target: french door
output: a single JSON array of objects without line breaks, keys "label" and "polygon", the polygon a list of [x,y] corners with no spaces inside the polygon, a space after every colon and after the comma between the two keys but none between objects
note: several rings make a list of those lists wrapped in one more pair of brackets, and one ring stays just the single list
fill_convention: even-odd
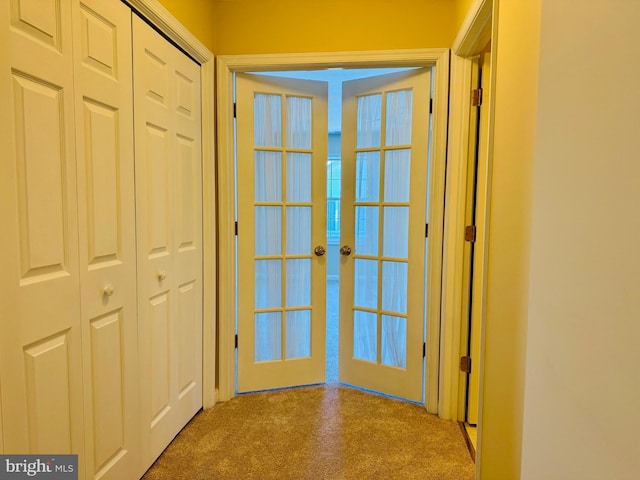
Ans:
[{"label": "french door", "polygon": [[427,160],[429,129],[429,96],[430,74],[427,68],[343,82],[342,190],[340,322],[339,381],[420,402],[423,398],[423,384],[425,305],[425,254],[426,248]]},{"label": "french door", "polygon": [[[321,82],[276,78],[250,74],[236,74],[237,123],[238,259],[238,392],[324,382],[326,267],[324,252],[326,237],[327,83]],[[340,381],[421,402],[423,379],[424,309],[428,140],[430,75],[428,68],[345,82],[343,91],[341,267],[340,274]]]},{"label": "french door", "polygon": [[324,208],[326,201],[327,115],[327,84],[322,82],[283,79],[247,74],[236,74],[237,115],[238,271],[238,392],[325,382],[325,283],[326,273],[325,240],[326,220]]}]

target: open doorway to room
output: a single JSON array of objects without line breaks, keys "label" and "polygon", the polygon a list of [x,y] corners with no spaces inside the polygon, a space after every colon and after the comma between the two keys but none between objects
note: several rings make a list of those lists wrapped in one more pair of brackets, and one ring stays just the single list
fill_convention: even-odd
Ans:
[{"label": "open doorway to room", "polygon": [[[356,296],[355,290],[356,278],[382,279],[383,275],[387,278],[395,271],[389,266],[404,268],[411,270],[417,265],[424,266],[424,256],[429,258],[429,267],[424,273],[429,285],[428,293],[425,284],[425,278],[419,281],[407,282],[412,288],[418,287],[420,291],[419,299],[421,314],[411,314],[411,318],[420,317],[422,332],[417,334],[412,332],[405,334],[406,338],[419,339],[418,347],[410,347],[418,353],[420,377],[417,381],[407,382],[413,387],[417,387],[417,397],[419,402],[424,402],[428,411],[436,413],[438,408],[438,388],[440,317],[440,305],[442,262],[442,250],[445,158],[446,154],[446,136],[449,52],[445,49],[432,49],[428,50],[371,52],[344,52],[319,54],[222,56],[218,58],[217,94],[218,104],[218,172],[219,229],[218,233],[220,258],[218,282],[219,297],[218,310],[220,320],[219,327],[219,357],[217,382],[219,400],[227,400],[244,389],[236,389],[236,353],[241,357],[243,353],[255,348],[255,332],[243,338],[241,327],[239,331],[239,337],[234,338],[236,334],[236,318],[248,318],[255,329],[255,313],[276,313],[265,310],[258,312],[254,310],[249,316],[236,314],[247,302],[241,300],[236,304],[235,300],[236,274],[240,279],[241,275],[236,269],[236,242],[240,240],[249,225],[254,225],[254,221],[238,220],[235,210],[235,147],[234,114],[236,97],[235,78],[244,76],[256,80],[255,76],[259,76],[268,83],[289,81],[292,88],[300,88],[300,83],[308,80],[279,79],[265,75],[265,72],[335,68],[340,67],[347,69],[355,68],[410,67],[426,70],[431,77],[426,83],[432,87],[426,89],[427,96],[416,100],[416,105],[420,105],[422,114],[419,121],[423,126],[430,121],[433,126],[433,142],[429,149],[424,149],[424,158],[430,153],[429,175],[411,171],[407,174],[395,175],[399,178],[410,179],[418,178],[422,180],[423,185],[428,182],[431,193],[429,202],[407,201],[407,205],[402,205],[403,199],[390,200],[389,205],[384,205],[384,196],[377,206],[366,203],[373,200],[358,197],[361,204],[357,206],[355,181],[349,188],[345,189],[345,176],[344,155],[342,155],[341,173],[342,179],[340,202],[342,206],[340,236],[344,235],[344,225],[350,225],[352,238],[349,245],[340,242],[340,248],[348,247],[340,257],[340,265],[351,264],[349,275],[341,275],[340,291],[344,292],[345,288],[343,284],[345,278],[350,279],[351,284],[347,290],[351,292],[352,297]],[[433,222],[429,227],[429,241],[425,243],[426,223],[409,222],[413,229],[421,231],[421,241],[419,249],[423,254],[423,259],[419,262],[405,262],[404,266],[397,262],[383,266],[384,261],[407,260],[400,258],[367,258],[362,252],[359,258],[357,251],[364,252],[365,244],[356,244],[355,239],[356,217],[360,218],[359,224],[379,227],[371,230],[380,233],[384,226],[382,213],[378,215],[377,224],[373,222],[374,215],[365,215],[369,207],[376,207],[378,212],[387,213],[392,217],[395,212],[389,209],[385,212],[385,207],[406,207],[423,204]],[[358,381],[342,379],[343,368],[340,366],[345,356],[348,361],[354,359],[365,365],[387,365],[389,371],[398,373],[405,369],[400,358],[395,355],[387,355],[382,359],[380,343],[393,341],[393,335],[389,334],[391,327],[403,333],[404,326],[402,321],[392,318],[400,307],[405,308],[396,301],[402,296],[380,294],[380,289],[365,283],[360,290],[376,300],[384,298],[389,311],[370,311],[365,307],[354,305],[346,308],[353,318],[355,310],[359,310],[366,315],[357,314],[362,318],[341,324],[349,323],[352,330],[351,337],[340,332],[339,338],[348,345],[351,353],[340,358],[338,370],[339,379],[345,383],[358,385]],[[282,334],[286,327],[286,311],[289,306],[284,306],[279,317],[275,314],[276,321],[267,321],[266,324],[280,324],[279,340],[263,351],[282,351],[282,357],[286,356],[287,340]],[[326,270],[326,225],[322,227],[322,245],[312,241],[312,252],[292,260],[302,259],[306,255],[312,263],[324,264]],[[378,343],[368,342],[356,348],[353,338],[362,337],[353,334],[354,327],[362,329],[366,327],[372,335],[364,338],[373,338]],[[351,122],[355,125],[358,117],[358,96],[367,97],[366,92],[352,91],[351,114]],[[324,171],[317,176],[323,176],[323,183],[322,191],[325,196],[328,188],[326,182],[328,155],[326,151],[322,165]],[[383,151],[387,146],[356,146],[356,136],[354,132],[352,143],[353,155],[361,148]],[[249,145],[256,150],[270,150],[263,145],[254,145],[255,136],[248,135],[249,141],[241,141],[238,145]],[[249,297],[252,303],[255,296],[253,287],[241,279],[239,292],[252,292]],[[344,204],[346,190],[352,196],[350,206],[346,211],[351,215],[351,220],[345,223],[345,211]],[[257,258],[254,251],[250,257],[239,255],[240,260],[250,258],[252,262],[259,260],[272,260],[272,258]],[[323,369],[321,379],[314,382],[298,382],[295,384],[318,383],[325,381],[324,368],[325,356],[322,360]],[[255,165],[250,163],[240,166],[240,170],[255,170]],[[237,109],[239,115],[238,122],[247,117],[241,113],[243,108],[238,101]],[[250,279],[252,283],[258,281],[255,275],[244,275],[243,279]],[[351,179],[355,178],[356,162],[352,161]],[[377,276],[369,274],[374,271],[369,268],[377,262]],[[382,253],[379,255],[397,256],[398,250],[391,252]],[[378,184],[378,192],[387,195],[382,185]],[[400,192],[404,195],[409,189],[397,188],[395,192]],[[305,207],[304,203],[293,203],[290,207]],[[379,97],[387,99],[385,91],[378,91]],[[375,79],[367,87],[376,90]],[[280,282],[272,282],[268,285],[284,285],[280,276]],[[294,310],[310,310],[304,306],[297,306]],[[286,234],[286,228],[281,225],[282,239]],[[261,87],[255,93],[270,93]],[[279,206],[285,212],[287,199]],[[254,232],[247,235],[255,241],[257,237]],[[398,144],[387,149],[401,149],[402,145]],[[251,187],[245,187],[244,192],[254,193]],[[253,159],[255,151],[243,157]],[[365,207],[357,215],[356,206]],[[323,210],[323,222],[327,220],[326,210]],[[383,242],[377,241],[377,247],[383,249]],[[282,262],[281,272],[286,271],[286,264]],[[384,389],[374,386],[368,388],[379,391]],[[388,317],[384,319],[386,326],[382,327],[382,315]],[[396,215],[402,224],[404,215]],[[398,248],[391,242],[386,242],[389,247]],[[381,168],[382,175],[378,180],[386,175],[385,169]],[[345,144],[345,130],[340,133]],[[387,128],[382,116],[380,125]],[[299,362],[297,358],[292,358],[291,364]],[[250,357],[251,363],[261,364],[254,359]],[[328,129],[325,135],[325,149],[327,143]],[[383,377],[378,375],[369,373],[369,377]],[[388,90],[403,90],[402,86]],[[292,349],[298,352],[307,353],[304,349],[300,350]],[[293,151],[289,153],[307,153],[303,151]],[[274,206],[264,204],[251,207]],[[418,249],[414,247],[409,248],[413,253]],[[308,320],[302,320],[301,325],[307,324]],[[402,71],[390,75],[403,75]],[[376,355],[376,362],[372,361],[372,355]],[[323,202],[322,210],[326,208],[327,203]],[[398,394],[396,395],[407,398],[408,395]],[[359,190],[357,194],[362,195],[364,190]],[[366,295],[358,300],[361,304]],[[248,183],[253,186],[255,178]],[[282,148],[282,153],[286,154],[286,148]],[[322,337],[327,336],[323,328]],[[246,72],[259,72],[252,75]],[[235,231],[241,232],[238,238]],[[326,286],[321,289],[324,295]],[[378,325],[371,321],[375,318]],[[253,104],[253,100],[249,100],[248,104]],[[406,302],[412,306],[415,302]],[[423,353],[426,349],[426,361]],[[403,382],[391,382],[399,385]],[[248,343],[243,348],[243,341]],[[233,345],[238,344],[238,351]],[[429,135],[421,135],[424,139]],[[281,261],[287,256],[283,254]],[[325,349],[323,337],[323,353]],[[239,197],[246,198],[242,193]],[[281,180],[286,183],[286,177]],[[426,308],[423,306],[426,298]],[[344,352],[344,347],[338,350]],[[430,108],[433,104],[432,115]],[[369,246],[376,244],[370,242]],[[371,153],[367,151],[359,153]],[[264,376],[259,374],[257,378]],[[374,179],[372,174],[369,178]]]},{"label": "open doorway to room", "polygon": [[[238,343],[238,392],[319,382],[346,383],[423,403],[427,220],[430,123],[431,68],[379,68],[247,73],[236,75],[237,203],[243,231],[254,230],[238,240],[238,268],[238,337],[250,340]],[[348,162],[343,170],[343,150]],[[315,327],[325,322],[323,332]]]}]

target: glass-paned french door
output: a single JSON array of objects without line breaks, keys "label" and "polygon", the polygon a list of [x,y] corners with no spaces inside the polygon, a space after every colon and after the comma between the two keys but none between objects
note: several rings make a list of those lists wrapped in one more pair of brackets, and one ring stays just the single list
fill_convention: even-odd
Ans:
[{"label": "glass-paned french door", "polygon": [[327,105],[327,85],[323,82],[284,79],[248,74],[236,74],[237,123],[238,239],[238,392],[325,382],[325,344],[326,212]]},{"label": "glass-paned french door", "polygon": [[[249,74],[236,74],[237,125],[238,268],[238,392],[325,382],[326,219],[327,211],[327,83]],[[423,351],[425,316],[425,237],[428,173],[430,69],[415,70],[343,82],[340,238],[340,280],[339,381],[420,402],[423,397]]]},{"label": "glass-paned french door", "polygon": [[339,381],[420,402],[423,398],[423,366],[426,223],[430,72],[427,68],[343,82],[342,194],[340,328]]}]

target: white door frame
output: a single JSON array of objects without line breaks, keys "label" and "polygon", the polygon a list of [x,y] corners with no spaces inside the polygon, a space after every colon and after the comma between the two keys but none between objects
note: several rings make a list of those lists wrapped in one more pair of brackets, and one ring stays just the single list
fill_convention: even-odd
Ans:
[{"label": "white door frame", "polygon": [[[464,228],[466,201],[466,187],[469,141],[469,117],[471,109],[470,95],[473,58],[483,50],[491,38],[495,38],[496,11],[493,0],[474,0],[454,42],[451,64],[451,96],[449,126],[449,146],[444,243],[444,260],[447,266],[443,274],[443,321],[440,380],[441,397],[439,407],[440,417],[463,422],[465,414],[465,391],[466,375],[457,368],[463,351],[463,332],[468,326],[463,293],[464,251]],[[487,203],[476,207],[484,209],[485,219],[489,219],[491,192],[491,176],[495,95],[490,94],[488,132]],[[478,368],[480,373],[479,418],[482,411],[484,340],[486,298],[481,298],[482,321],[480,355]],[[476,272],[486,286],[488,257],[488,236],[486,225],[478,229],[485,235],[484,247],[485,267],[482,272]],[[480,460],[482,425],[479,423],[476,463]],[[495,75],[491,75],[490,91],[495,91]],[[496,43],[492,42],[492,59],[496,58],[495,53]]]},{"label": "white door frame", "polygon": [[[233,96],[233,74],[237,72],[332,68],[337,67],[373,68],[386,67],[434,67],[433,127],[431,153],[432,163],[430,190],[433,194],[430,206],[429,252],[442,252],[445,171],[447,142],[447,122],[449,78],[449,49],[421,49],[412,50],[257,55],[217,56],[217,123],[218,167],[217,171],[219,212],[218,237],[218,314],[220,319],[218,335],[218,400],[228,400],[235,395],[235,319],[236,315],[235,298],[235,234]],[[427,305],[427,362],[425,388],[426,407],[429,412],[438,413],[438,384],[440,353],[440,301],[432,301]],[[432,260],[428,265],[428,282],[434,299],[439,299],[442,279],[442,255],[431,255]]]},{"label": "white door frame", "polygon": [[214,55],[190,32],[182,25],[156,0],[122,0],[142,15],[147,21],[200,64],[201,68],[202,120],[203,210],[203,367],[203,407],[208,408],[214,405],[216,401],[215,381],[216,365],[216,284],[217,254],[216,239],[215,154],[214,140],[215,136],[214,92]]}]

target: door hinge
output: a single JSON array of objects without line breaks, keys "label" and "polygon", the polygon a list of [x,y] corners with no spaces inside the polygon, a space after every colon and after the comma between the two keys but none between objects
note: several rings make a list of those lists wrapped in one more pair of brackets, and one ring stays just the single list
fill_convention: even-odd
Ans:
[{"label": "door hinge", "polygon": [[427,224],[429,223],[425,224],[425,238],[428,238],[429,228],[429,224]]},{"label": "door hinge", "polygon": [[433,112],[433,98],[430,98],[429,107],[429,113],[432,114]]},{"label": "door hinge", "polygon": [[234,101],[233,106],[233,117],[236,118],[237,118],[237,105]]},{"label": "door hinge", "polygon": [[426,342],[423,342],[423,358],[427,357],[426,356]]},{"label": "door hinge", "polygon": [[474,89],[472,92],[472,106],[482,106],[483,92],[482,88],[477,88],[479,89]]},{"label": "door hinge", "polygon": [[460,371],[467,373],[471,373],[471,357],[469,356],[462,356],[460,359]]},{"label": "door hinge", "polygon": [[234,224],[234,232],[235,236],[238,236],[238,224],[237,220]]},{"label": "door hinge", "polygon": [[476,226],[474,225],[470,225],[465,227],[465,241],[471,242],[475,242],[476,240]]},{"label": "door hinge", "polygon": [[238,336],[236,333],[234,343],[234,348],[237,349],[238,347]]}]

